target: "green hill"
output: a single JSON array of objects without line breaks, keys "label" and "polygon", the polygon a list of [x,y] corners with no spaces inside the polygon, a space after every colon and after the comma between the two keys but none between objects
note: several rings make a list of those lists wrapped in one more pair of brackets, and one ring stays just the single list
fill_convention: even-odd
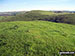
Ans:
[{"label": "green hill", "polygon": [[29,22],[21,21],[18,21],[14,22],[4,22],[0,23],[0,56],[55,56],[53,55],[59,56],[59,52],[62,51],[74,51],[75,49],[75,25],[66,24],[56,23],[45,21],[27,21]]},{"label": "green hill", "polygon": [[31,10],[33,11],[29,11],[25,13],[21,13],[16,15],[17,16],[6,16],[8,17],[4,16],[2,16],[4,17],[0,16],[0,22],[4,22],[13,21],[33,21],[37,20],[41,21],[39,20],[45,21],[49,21],[58,23],[62,23],[73,24],[75,25],[75,13],[55,13],[51,11],[47,11],[37,10]]}]

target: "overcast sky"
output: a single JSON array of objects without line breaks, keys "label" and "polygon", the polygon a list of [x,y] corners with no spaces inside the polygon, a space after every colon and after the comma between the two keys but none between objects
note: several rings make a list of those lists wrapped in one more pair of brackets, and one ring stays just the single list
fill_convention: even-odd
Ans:
[{"label": "overcast sky", "polygon": [[75,10],[75,0],[0,0],[0,12],[9,11],[21,11],[28,10],[26,11],[31,10]]}]

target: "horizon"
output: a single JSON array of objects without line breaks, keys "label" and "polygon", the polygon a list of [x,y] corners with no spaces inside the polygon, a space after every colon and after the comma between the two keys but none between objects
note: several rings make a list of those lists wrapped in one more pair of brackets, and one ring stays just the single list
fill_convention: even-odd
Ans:
[{"label": "horizon", "polygon": [[35,0],[37,1],[31,0],[0,0],[0,12],[7,12],[20,11],[25,11],[38,10],[42,10],[51,11],[49,10],[54,11],[52,10],[57,11],[75,11],[75,7],[74,9],[75,3],[74,4],[75,1],[73,0],[51,0],[53,1],[49,0]]},{"label": "horizon", "polygon": [[[23,12],[28,11],[26,10],[21,11],[23,10],[21,10],[19,11],[0,11],[0,13],[5,12],[22,12],[25,11]],[[40,10],[43,11],[75,11],[73,10]],[[29,11],[33,11],[34,10],[27,10]],[[35,11],[37,11],[36,9]]]}]

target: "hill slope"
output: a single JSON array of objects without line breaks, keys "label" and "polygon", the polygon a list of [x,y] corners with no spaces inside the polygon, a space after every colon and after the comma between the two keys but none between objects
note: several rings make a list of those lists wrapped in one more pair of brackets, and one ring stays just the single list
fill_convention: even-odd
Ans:
[{"label": "hill slope", "polygon": [[0,23],[0,56],[54,56],[54,54],[58,56],[59,56],[59,51],[74,51],[75,49],[75,26],[73,25],[63,24],[55,23],[44,21],[31,21],[27,22],[21,21],[23,22],[19,21],[16,21],[18,22],[4,22]]},{"label": "hill slope", "polygon": [[1,22],[5,21],[3,22],[7,21],[5,22],[12,21],[33,21],[37,20],[41,21],[39,20],[45,21],[49,21],[59,23],[64,23],[71,24],[75,24],[75,13],[56,13],[49,11],[35,10],[31,11],[29,11],[25,13],[21,13],[14,16],[0,17],[0,22]]}]

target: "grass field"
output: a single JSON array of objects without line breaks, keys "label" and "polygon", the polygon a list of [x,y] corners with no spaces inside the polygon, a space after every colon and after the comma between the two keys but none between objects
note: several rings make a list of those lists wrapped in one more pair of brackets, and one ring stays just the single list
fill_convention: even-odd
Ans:
[{"label": "grass field", "polygon": [[0,56],[54,56],[54,54],[57,56],[59,56],[59,52],[62,51],[75,51],[75,25],[66,24],[62,23],[64,24],[60,23],[56,23],[45,21],[17,21],[13,22],[1,22],[0,25]]}]

